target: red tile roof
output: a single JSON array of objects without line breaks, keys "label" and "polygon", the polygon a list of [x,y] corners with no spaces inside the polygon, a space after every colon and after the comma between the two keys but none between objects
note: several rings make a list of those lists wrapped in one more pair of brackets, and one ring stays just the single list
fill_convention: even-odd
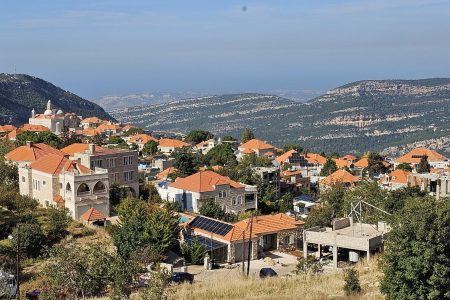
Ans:
[{"label": "red tile roof", "polygon": [[239,146],[239,148],[244,149],[261,150],[274,149],[275,151],[275,147],[272,145],[264,141],[256,139],[253,139]]},{"label": "red tile roof", "polygon": [[128,142],[131,143],[140,143],[144,144],[152,140],[153,141],[158,142],[158,139],[155,138],[147,134],[138,134],[129,138]]},{"label": "red tile roof", "polygon": [[361,180],[347,171],[342,169],[340,169],[331,174],[322,180],[321,183],[330,186],[337,183],[355,183]]},{"label": "red tile roof", "polygon": [[92,222],[97,221],[106,220],[107,217],[102,213],[96,209],[95,208],[91,208],[83,214],[81,214],[83,215],[79,218],[85,221]]},{"label": "red tile roof", "polygon": [[176,172],[178,170],[174,167],[168,167],[156,175],[156,178],[160,180],[162,180],[166,178],[171,174]]},{"label": "red tile roof", "polygon": [[13,125],[3,125],[1,126],[0,127],[0,133],[8,133],[16,129],[18,129]]},{"label": "red tile roof", "polygon": [[[296,229],[304,225],[304,222],[293,218],[284,214],[280,213],[273,215],[262,215],[253,217],[252,238],[255,238],[261,235],[287,230],[291,230]],[[216,220],[215,221],[234,226],[226,235],[212,234],[213,238],[216,237],[229,242],[238,241],[242,240],[244,233],[247,241],[250,235],[251,218],[249,218],[233,224],[231,224]],[[200,229],[195,228],[195,231],[201,232],[211,237],[211,233]]]},{"label": "red tile roof", "polygon": [[50,174],[59,174],[63,172],[75,172],[81,174],[87,174],[91,173],[91,170],[80,163],[76,161],[71,160],[66,157],[58,155],[53,154],[49,154],[37,160],[30,164],[31,169],[39,171]]},{"label": "red tile roof", "polygon": [[412,163],[416,164],[419,163],[422,156],[426,155],[429,162],[438,161],[446,161],[449,159],[448,158],[444,156],[433,150],[431,150],[424,148],[417,148],[415,149],[414,149],[408,153],[396,159],[397,164],[398,163],[407,163],[411,164]]},{"label": "red tile roof", "polygon": [[64,157],[65,153],[46,144],[42,143],[31,143],[26,145],[19,147],[11,151],[5,155],[5,159],[11,161],[34,161],[39,159],[47,155],[52,154]]},{"label": "red tile roof", "polygon": [[[89,144],[81,143],[74,143],[60,150],[67,154],[72,156],[76,153],[85,152],[89,149]],[[115,152],[114,150],[105,148],[97,145],[95,145],[95,154],[106,154]]]},{"label": "red tile roof", "polygon": [[187,177],[178,179],[176,182],[170,184],[169,186],[180,189],[195,192],[209,192],[215,190],[215,186],[220,185],[230,185],[231,188],[243,188],[244,186],[239,183],[232,180],[228,177],[221,175],[212,171],[200,171],[196,173]]},{"label": "red tile roof", "polygon": [[159,140],[159,146],[162,147],[171,147],[175,148],[190,147],[191,145],[185,142],[175,139],[163,139]]},{"label": "red tile roof", "polygon": [[408,182],[408,178],[411,174],[411,172],[400,169],[397,169],[383,177],[381,180],[382,183],[389,183],[387,182],[402,184],[407,184]]},{"label": "red tile roof", "polygon": [[319,154],[313,153],[307,153],[306,157],[305,157],[308,162],[308,163],[313,164],[323,165],[326,163],[327,159]]}]

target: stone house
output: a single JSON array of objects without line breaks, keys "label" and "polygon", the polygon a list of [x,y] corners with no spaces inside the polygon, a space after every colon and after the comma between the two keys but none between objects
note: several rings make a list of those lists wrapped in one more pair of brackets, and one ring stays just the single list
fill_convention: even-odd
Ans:
[{"label": "stone house", "polygon": [[97,169],[93,171],[81,164],[80,160],[71,160],[67,157],[55,154],[49,154],[27,165],[22,166],[18,168],[19,178],[19,190],[22,195],[26,195],[39,201],[42,206],[46,207],[50,205],[60,206],[68,208],[72,218],[77,219],[92,207],[106,215],[109,215],[109,184],[108,171],[104,169]]},{"label": "stone house", "polygon": [[167,185],[160,185],[158,190],[162,198],[173,202],[179,202],[184,210],[198,213],[201,206],[206,202],[211,200],[218,204],[227,212],[236,213],[250,210],[257,209],[257,194],[256,187],[242,184],[234,181],[227,177],[211,171],[201,171],[184,178],[179,178],[174,182]]},{"label": "stone house", "polygon": [[92,170],[96,170],[96,168],[107,169],[110,184],[116,184],[128,190],[133,196],[139,196],[138,156],[138,152],[134,150],[120,149],[110,149],[92,144],[75,143],[62,149],[61,150],[72,157],[79,160],[83,165],[88,167]]},{"label": "stone house", "polygon": [[[263,256],[264,252],[276,250],[281,251],[297,248],[300,243],[304,223],[282,213],[274,215],[257,216],[243,220],[234,224],[224,222],[202,216],[198,216],[192,220],[185,224],[183,231],[186,243],[195,240],[203,242],[209,253],[215,263],[236,263],[247,259],[249,248],[251,249],[251,261]],[[252,227],[252,234],[250,237],[250,227]]]}]

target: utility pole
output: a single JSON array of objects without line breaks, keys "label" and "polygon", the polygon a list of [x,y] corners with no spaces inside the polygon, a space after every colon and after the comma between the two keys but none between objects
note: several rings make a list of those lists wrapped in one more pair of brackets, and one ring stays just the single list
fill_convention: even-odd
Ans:
[{"label": "utility pole", "polygon": [[245,265],[244,267],[245,261],[245,230],[243,231],[242,248],[242,273],[244,276],[245,272]]},{"label": "utility pole", "polygon": [[18,222],[17,226],[17,230],[16,255],[16,273],[17,291],[17,299],[20,299],[20,277],[19,279],[20,273],[20,227]]},{"label": "utility pole", "polygon": [[253,218],[253,210],[251,213],[250,234],[249,237],[248,259],[247,270],[247,278],[249,275],[250,267],[250,263],[252,248],[252,236]]}]

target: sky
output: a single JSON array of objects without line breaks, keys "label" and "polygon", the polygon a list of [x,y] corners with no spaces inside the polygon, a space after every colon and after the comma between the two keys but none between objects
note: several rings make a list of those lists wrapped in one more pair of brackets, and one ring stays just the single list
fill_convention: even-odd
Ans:
[{"label": "sky", "polygon": [[97,0],[1,0],[0,13],[0,73],[23,73],[40,77],[88,99],[106,95],[118,95],[148,91],[244,92],[256,91],[312,89],[324,91],[352,81],[367,79],[411,79],[435,77],[450,77],[450,1],[416,0],[359,0],[257,1],[211,0],[205,1]]}]

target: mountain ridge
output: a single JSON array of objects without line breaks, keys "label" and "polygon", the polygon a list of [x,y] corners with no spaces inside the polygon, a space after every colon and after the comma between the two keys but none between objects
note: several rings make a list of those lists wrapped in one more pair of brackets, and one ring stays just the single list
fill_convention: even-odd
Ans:
[{"label": "mountain ridge", "polygon": [[[297,142],[314,151],[362,153],[369,150],[382,151],[389,148],[388,153],[392,153],[411,144],[429,139],[434,141],[447,138],[450,133],[450,78],[431,78],[419,80],[363,80],[343,85],[305,103],[300,103],[277,96],[251,93],[226,95],[154,105],[112,111],[111,114],[121,121],[134,124],[151,130],[165,130],[185,132],[194,129],[205,129],[219,135],[231,134],[238,136],[244,127],[252,127],[259,138],[270,141],[277,145]],[[445,141],[436,143],[446,153],[450,152],[449,142]]]},{"label": "mountain ridge", "polygon": [[33,108],[38,112],[44,111],[48,100],[50,99],[55,108],[63,110],[65,112],[73,112],[84,117],[96,116],[105,119],[114,121],[115,119],[108,114],[102,107],[92,102],[82,98],[51,83],[40,78],[24,74],[12,74],[0,73],[0,124],[9,124],[20,125],[27,122]]}]

